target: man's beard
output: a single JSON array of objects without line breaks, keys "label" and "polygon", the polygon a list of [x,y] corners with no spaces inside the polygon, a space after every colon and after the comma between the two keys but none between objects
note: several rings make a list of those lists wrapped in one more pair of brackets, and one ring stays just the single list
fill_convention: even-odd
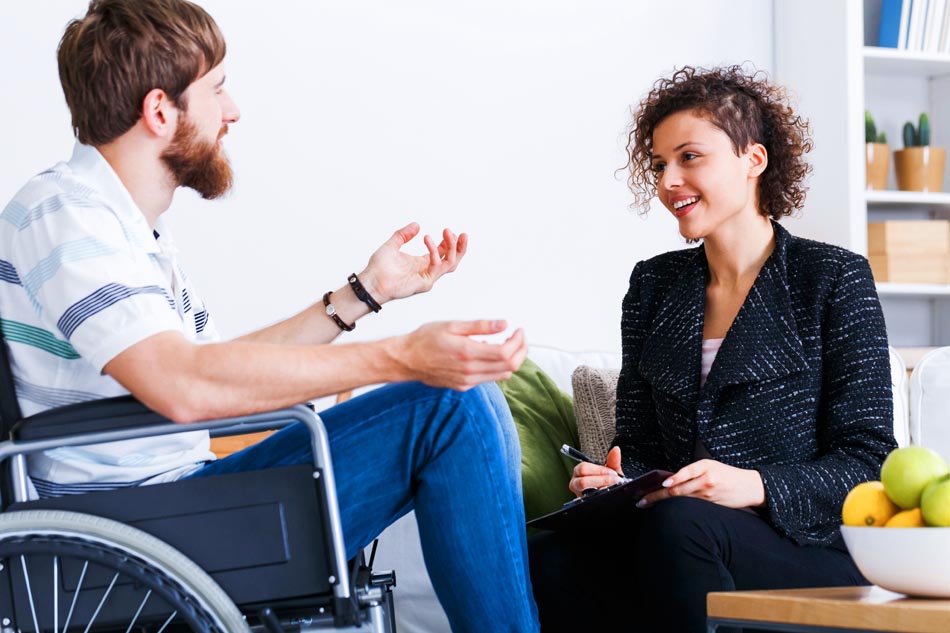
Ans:
[{"label": "man's beard", "polygon": [[[170,170],[178,186],[191,188],[205,199],[214,199],[222,196],[231,189],[233,178],[233,173],[229,161],[216,140],[209,143],[200,139],[195,125],[183,115],[179,119],[177,128],[171,143],[160,157]],[[225,125],[218,137],[223,136],[228,129]]]}]

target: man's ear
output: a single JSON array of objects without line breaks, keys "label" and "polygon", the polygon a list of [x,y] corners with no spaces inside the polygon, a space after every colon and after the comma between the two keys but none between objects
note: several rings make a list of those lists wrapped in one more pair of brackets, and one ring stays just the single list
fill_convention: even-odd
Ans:
[{"label": "man's ear", "polygon": [[147,130],[154,135],[162,138],[171,137],[175,130],[178,114],[178,110],[171,98],[162,90],[157,88],[150,91],[143,100],[142,119]]},{"label": "man's ear", "polygon": [[766,149],[762,144],[754,143],[749,146],[747,153],[749,161],[749,178],[759,177],[764,171],[768,164],[768,154]]}]

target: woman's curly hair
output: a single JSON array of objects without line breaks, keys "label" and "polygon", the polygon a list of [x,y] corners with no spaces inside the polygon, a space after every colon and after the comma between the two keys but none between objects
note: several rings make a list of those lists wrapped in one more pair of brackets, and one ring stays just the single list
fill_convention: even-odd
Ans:
[{"label": "woman's curly hair", "polygon": [[766,75],[759,70],[749,74],[739,65],[709,69],[686,66],[674,72],[671,77],[659,79],[634,112],[634,120],[627,139],[628,168],[630,172],[628,184],[636,199],[630,206],[642,214],[648,211],[651,199],[656,196],[656,177],[651,167],[654,131],[659,123],[671,114],[687,110],[694,110],[722,130],[731,139],[735,153],[739,155],[753,143],[763,144],[768,154],[768,166],[758,179],[758,200],[760,212],[774,219],[790,215],[802,207],[807,189],[803,180],[812,169],[803,156],[813,148],[808,121],[796,114],[788,103],[785,89],[769,82]]}]

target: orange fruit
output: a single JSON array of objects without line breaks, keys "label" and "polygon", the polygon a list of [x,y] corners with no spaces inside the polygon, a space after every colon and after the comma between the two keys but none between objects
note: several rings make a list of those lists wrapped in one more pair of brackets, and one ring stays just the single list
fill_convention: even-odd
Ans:
[{"label": "orange fruit", "polygon": [[871,481],[862,483],[854,487],[848,494],[844,502],[842,510],[842,519],[845,526],[881,527],[901,509],[886,495],[883,484],[879,481]]},{"label": "orange fruit", "polygon": [[920,508],[914,508],[914,509],[897,512],[885,523],[884,527],[892,528],[893,527],[926,527],[927,525],[923,518],[922,512]]}]

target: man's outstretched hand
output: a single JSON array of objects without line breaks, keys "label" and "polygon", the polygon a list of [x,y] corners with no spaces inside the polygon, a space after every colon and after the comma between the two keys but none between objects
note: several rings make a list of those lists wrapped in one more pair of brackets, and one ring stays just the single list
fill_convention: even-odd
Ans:
[{"label": "man's outstretched hand", "polygon": [[423,237],[428,253],[424,255],[410,255],[399,250],[419,234],[420,226],[414,222],[398,230],[371,256],[367,266],[359,276],[362,283],[376,300],[381,303],[410,296],[428,291],[441,276],[455,270],[467,250],[468,238],[465,233],[457,235],[447,228],[443,230],[441,242],[437,245],[428,234]]},{"label": "man's outstretched hand", "polygon": [[498,344],[475,340],[472,336],[497,334],[504,331],[508,325],[502,320],[480,320],[476,321],[456,321],[428,323],[410,334],[385,340],[390,348],[390,355],[401,368],[400,375],[407,379],[418,380],[431,386],[444,387],[464,391],[484,382],[506,380],[520,367],[527,353],[527,343],[523,330],[517,329],[505,342]]}]

